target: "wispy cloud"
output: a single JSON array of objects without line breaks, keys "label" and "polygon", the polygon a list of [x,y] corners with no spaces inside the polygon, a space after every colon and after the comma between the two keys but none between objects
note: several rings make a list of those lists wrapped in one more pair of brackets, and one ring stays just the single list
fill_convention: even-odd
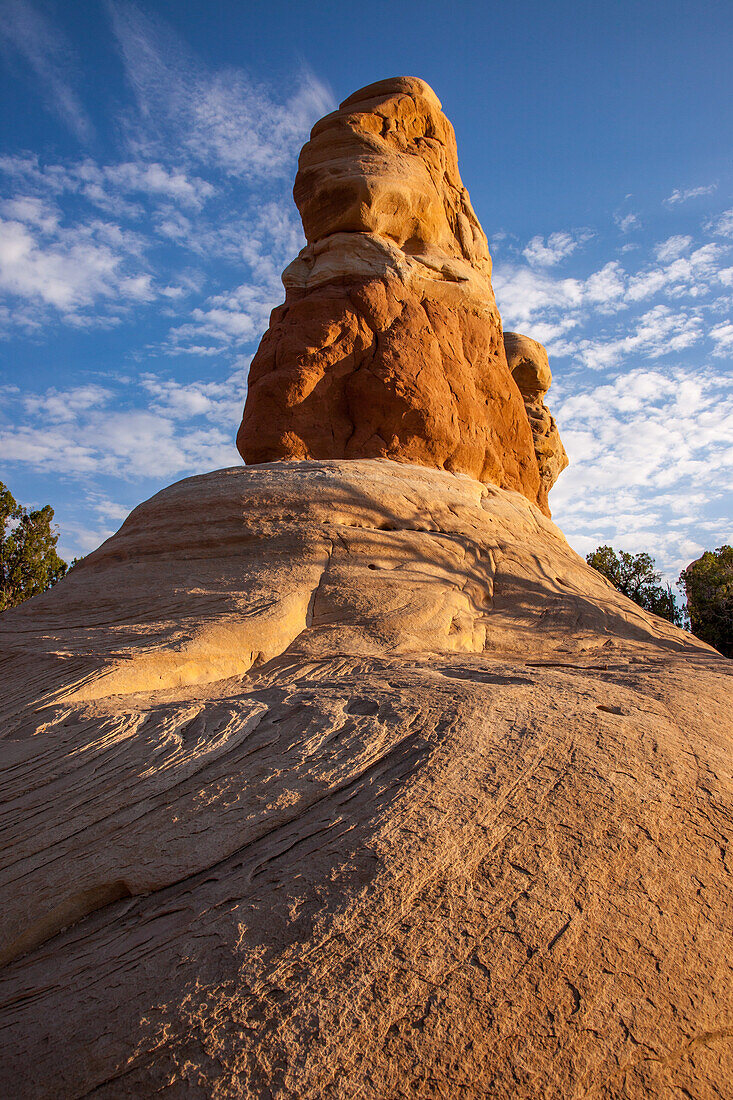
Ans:
[{"label": "wispy cloud", "polygon": [[[60,225],[53,212],[42,213],[44,207],[28,204],[25,221],[0,218],[0,293],[25,300],[43,307],[52,307],[69,323],[79,323],[81,311],[102,299],[113,300],[116,309],[125,302],[147,301],[154,296],[151,273],[139,270],[137,261],[138,243],[134,235],[126,234],[116,226],[97,220],[68,228]],[[41,324],[44,315],[42,310],[34,315],[34,325]]]},{"label": "wispy cloud", "polygon": [[301,145],[313,121],[335,106],[330,88],[305,69],[301,72],[291,93],[282,101],[240,70],[207,71],[167,26],[148,17],[134,4],[110,1],[108,5],[127,77],[136,97],[138,117],[129,121],[131,147],[149,156],[160,148],[178,147],[186,159],[199,164],[214,165],[234,176],[252,179],[289,174],[294,147]]},{"label": "wispy cloud", "polygon": [[[609,261],[583,279],[559,276],[545,267],[512,263],[497,263],[494,280],[498,303],[506,326],[549,341],[554,354],[574,356],[591,369],[605,369],[632,355],[647,355],[652,358],[679,351],[703,340],[707,332],[703,310],[713,310],[718,299],[724,306],[728,301],[714,296],[731,283],[729,247],[712,242],[695,247],[691,236],[675,235],[653,246],[654,259],[650,262],[640,250],[637,268],[630,270],[617,260]],[[655,299],[663,299],[636,316],[630,316],[635,307],[653,303]],[[591,324],[596,330],[591,336],[583,336],[581,330]],[[617,318],[601,328],[603,318]],[[690,308],[699,299],[700,307]]]},{"label": "wispy cloud", "polygon": [[45,495],[56,471],[63,471],[64,484],[73,486],[74,505],[70,515],[57,514],[62,531],[61,552],[67,559],[90,551],[115,530],[141,496],[141,482],[151,491],[176,478],[239,463],[234,441],[246,391],[246,375],[251,356],[238,356],[229,371],[214,378],[184,381],[170,373],[148,371],[122,376],[111,375],[65,388],[55,386],[33,393],[14,386],[0,388],[0,450],[7,468],[22,467],[42,475]]},{"label": "wispy cloud", "polygon": [[27,393],[21,400],[26,412],[34,416],[42,417],[44,421],[58,424],[75,421],[93,409],[108,406],[114,395],[114,390],[95,384],[86,384],[62,391],[52,387],[41,394]]},{"label": "wispy cloud", "polygon": [[[125,115],[126,148],[118,162],[101,163],[89,156],[75,161],[48,163],[31,153],[0,156],[7,197],[0,209],[0,333],[41,328],[54,320],[71,325],[107,326],[154,301],[163,300],[171,318],[170,335],[160,350],[208,356],[258,337],[272,308],[282,296],[281,271],[304,242],[290,191],[297,153],[315,119],[334,104],[328,88],[305,70],[276,91],[255,82],[242,70],[211,71],[193,56],[161,20],[149,19],[132,3],[107,4],[134,100]],[[21,0],[9,0],[16,40],[50,40],[58,33]],[[221,279],[221,265],[236,265],[239,289],[212,294],[212,286],[238,285],[234,275]]]},{"label": "wispy cloud", "polygon": [[74,169],[71,174],[78,179],[80,188],[85,195],[93,201],[102,197],[102,201],[109,201],[108,190],[114,195],[118,193],[135,193],[148,197],[170,199],[182,205],[199,209],[215,192],[214,186],[202,178],[189,175],[179,168],[168,168],[154,161],[145,163],[126,162],[101,167],[90,161],[86,161]]},{"label": "wispy cloud", "polygon": [[706,186],[699,186],[687,189],[676,189],[663,201],[665,205],[670,207],[684,203],[692,199],[711,194],[715,192],[717,188],[717,182]]},{"label": "wispy cloud", "polygon": [[569,350],[587,367],[593,370],[606,370],[617,365],[630,357],[654,360],[670,353],[679,352],[690,347],[702,339],[702,323],[699,316],[689,311],[675,310],[662,304],[658,304],[635,320],[623,334],[615,338],[595,338],[580,340]]},{"label": "wispy cloud", "polygon": [[733,237],[733,207],[706,223],[706,227],[709,232],[715,235],[727,237]]},{"label": "wispy cloud", "polygon": [[167,351],[177,352],[191,343],[198,348],[205,347],[209,352],[214,350],[211,344],[202,344],[202,341],[216,341],[220,347],[245,344],[265,330],[270,313],[282,295],[279,289],[266,284],[262,286],[244,284],[223,294],[212,296],[203,308],[195,308],[192,312],[192,321],[171,330]]},{"label": "wispy cloud", "polygon": [[53,25],[27,0],[3,0],[0,10],[0,44],[20,57],[29,67],[44,93],[46,107],[54,111],[80,140],[86,142],[92,136],[93,128],[89,117],[73,87],[77,66],[73,52],[57,26]]},{"label": "wispy cloud", "polygon": [[679,258],[689,251],[693,242],[692,238],[688,235],[674,235],[654,246],[654,254],[657,260],[663,263],[675,260]]},{"label": "wispy cloud", "polygon": [[715,344],[715,349],[713,353],[716,357],[727,357],[733,354],[733,322],[727,321],[712,328],[709,335]]}]

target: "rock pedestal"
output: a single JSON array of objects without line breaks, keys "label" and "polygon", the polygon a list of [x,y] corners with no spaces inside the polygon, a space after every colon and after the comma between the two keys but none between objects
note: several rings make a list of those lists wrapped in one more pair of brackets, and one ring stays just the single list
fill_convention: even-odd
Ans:
[{"label": "rock pedestal", "polygon": [[0,867],[0,1095],[19,1100],[258,1097],[564,1100],[585,1095],[613,1100],[727,1095],[733,996],[730,939],[733,891],[725,845],[733,803],[730,770],[733,697],[730,661],[624,598],[572,551],[556,527],[523,497],[461,475],[384,460],[282,462],[218,471],[173,485],[134,511],[120,531],[46,595],[0,616],[2,836]]}]

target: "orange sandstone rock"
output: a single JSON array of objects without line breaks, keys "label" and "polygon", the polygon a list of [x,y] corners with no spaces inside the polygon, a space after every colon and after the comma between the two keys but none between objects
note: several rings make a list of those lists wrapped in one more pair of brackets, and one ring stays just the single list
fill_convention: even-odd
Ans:
[{"label": "orange sandstone rock", "polygon": [[547,506],[547,495],[560,474],[568,466],[568,459],[558,431],[556,422],[543,401],[552,381],[547,353],[544,347],[536,341],[517,333],[504,332],[504,344],[509,368],[522,396],[533,436],[535,452],[540,472],[541,482],[540,506]]},{"label": "orange sandstone rock", "polygon": [[250,370],[247,401],[237,443],[247,464],[283,459],[384,457],[469,474],[479,480],[519,491],[547,512],[547,478],[540,468],[525,403],[507,364],[500,319],[491,284],[491,261],[486,240],[459,175],[454,132],[433,91],[421,79],[397,78],[363,88],[315,126],[300,158],[294,191],[309,244],[283,274],[287,301],[275,311]]}]

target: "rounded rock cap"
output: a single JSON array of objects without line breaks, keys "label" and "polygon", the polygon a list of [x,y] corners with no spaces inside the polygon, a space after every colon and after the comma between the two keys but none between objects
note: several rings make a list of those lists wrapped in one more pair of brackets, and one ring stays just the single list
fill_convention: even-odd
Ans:
[{"label": "rounded rock cap", "polygon": [[425,81],[418,77],[398,76],[375,82],[356,91],[339,104],[339,110],[355,107],[359,105],[397,95],[406,95],[428,99],[437,110],[442,110],[442,105],[432,87]]},{"label": "rounded rock cap", "polygon": [[524,397],[539,399],[546,393],[551,385],[552,377],[546,349],[538,342],[531,338],[518,333],[504,331],[503,338],[508,365]]}]

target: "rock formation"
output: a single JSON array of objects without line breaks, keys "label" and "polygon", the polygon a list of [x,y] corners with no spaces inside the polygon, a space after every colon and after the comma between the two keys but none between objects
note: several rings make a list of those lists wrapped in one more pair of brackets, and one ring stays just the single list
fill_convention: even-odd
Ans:
[{"label": "rock formation", "polygon": [[[281,459],[384,457],[460,472],[522,493],[548,513],[547,494],[557,462],[537,461],[532,425],[506,362],[500,319],[491,284],[491,261],[486,240],[459,175],[454,132],[433,90],[420,79],[401,78],[379,82],[354,94],[315,126],[301,154],[294,192],[308,244],[283,275],[287,301],[273,312],[270,326],[251,365],[246,406],[238,438],[239,450],[248,464]],[[553,428],[553,445],[562,447]]]},{"label": "rock formation", "polygon": [[[415,272],[433,248],[489,287],[481,235],[453,234],[469,207],[455,175],[450,206],[431,181],[450,132],[424,84],[390,81],[386,121],[371,107],[360,115],[376,126],[374,150],[413,134],[430,152],[384,169],[355,172],[349,125],[318,129],[300,170],[316,172],[300,201],[309,233],[326,235],[311,265],[404,263],[404,276],[378,274],[363,294],[339,280],[302,289],[279,311],[261,351],[245,420],[245,450],[279,423],[287,460],[225,470],[183,480],[136,508],[117,533],[46,594],[0,616],[0,1095],[14,1100],[247,1098],[601,1100],[684,1097],[724,1100],[733,1075],[733,898],[731,869],[733,665],[700,641],[631,603],[576,555],[536,502],[565,454],[542,410],[550,372],[539,344],[507,333],[508,364],[493,304],[470,310],[449,279],[418,293]],[[291,459],[322,423],[339,427],[337,398],[361,372],[359,353],[332,353],[381,299],[384,309],[444,318],[485,357],[464,356],[451,415],[466,414],[479,389],[471,364],[491,365],[485,402],[507,418],[457,426],[484,461],[482,480],[449,469],[449,433],[396,435],[395,457]],[[346,410],[362,440],[393,417],[396,392],[417,411],[422,384],[450,377],[443,346],[404,390],[416,327],[372,328],[380,392]],[[317,154],[319,132],[344,153],[329,182]],[[303,408],[310,368],[320,379],[308,422]],[[268,362],[291,395],[279,405]],[[516,412],[515,452],[500,452]],[[501,488],[531,469],[537,480]]]},{"label": "rock formation", "polygon": [[568,466],[568,460],[555,420],[542,400],[550,387],[552,377],[546,350],[541,344],[521,334],[504,332],[504,345],[509,368],[522,396],[533,436],[534,448],[541,479],[541,500],[546,500],[547,495],[561,473]]},{"label": "rock formation", "polygon": [[460,475],[382,460],[284,462],[227,470],[182,481],[135,510],[117,534],[46,595],[0,617],[4,681],[0,1094],[17,1098],[200,1096],[614,1097],[723,1096],[730,1078],[731,993],[730,754],[733,705],[730,664],[690,636],[631,604],[571,550],[556,527],[522,496]]}]

